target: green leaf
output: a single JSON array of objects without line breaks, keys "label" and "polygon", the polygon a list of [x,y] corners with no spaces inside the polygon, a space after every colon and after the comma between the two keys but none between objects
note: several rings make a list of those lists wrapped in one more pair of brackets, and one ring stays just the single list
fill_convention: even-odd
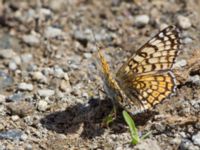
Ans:
[{"label": "green leaf", "polygon": [[140,139],[139,138],[138,132],[134,122],[130,115],[125,111],[123,111],[123,116],[125,120],[129,127],[131,133],[132,143],[133,144],[137,144],[138,143]]}]

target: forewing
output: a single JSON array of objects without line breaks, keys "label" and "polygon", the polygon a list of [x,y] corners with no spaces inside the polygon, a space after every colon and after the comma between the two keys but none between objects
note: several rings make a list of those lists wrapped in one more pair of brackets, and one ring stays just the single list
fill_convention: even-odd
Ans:
[{"label": "forewing", "polygon": [[119,70],[117,73],[117,77],[122,78],[126,78],[128,74],[132,74],[134,75],[150,73],[152,72],[166,70],[171,69],[181,45],[180,35],[179,34],[179,30],[175,27],[177,26],[169,26],[160,32],[156,35],[143,46],[131,57],[129,59]]}]

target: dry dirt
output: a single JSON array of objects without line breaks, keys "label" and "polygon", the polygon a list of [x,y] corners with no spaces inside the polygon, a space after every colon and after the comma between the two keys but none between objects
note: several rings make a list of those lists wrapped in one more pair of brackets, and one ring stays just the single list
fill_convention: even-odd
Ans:
[{"label": "dry dirt", "polygon": [[[66,149],[114,149],[163,150],[179,149],[184,150],[200,150],[200,145],[200,25],[200,0],[171,0],[167,1],[157,0],[110,0],[106,1],[84,0],[55,0],[20,1],[0,0],[0,91],[0,150],[24,149],[28,150],[43,149],[61,150]],[[102,126],[102,119],[108,115],[112,108],[110,100],[100,90],[103,83],[96,67],[96,55],[97,51],[92,31],[98,41],[104,48],[106,57],[113,70],[113,74],[123,62],[143,44],[160,30],[169,25],[177,25],[181,32],[183,43],[183,47],[173,68],[178,82],[177,94],[157,105],[154,109],[156,113],[147,118],[141,115],[135,116],[136,124],[140,133],[152,132],[149,138],[134,146],[130,144],[130,134],[120,112],[117,119],[107,128]]]}]

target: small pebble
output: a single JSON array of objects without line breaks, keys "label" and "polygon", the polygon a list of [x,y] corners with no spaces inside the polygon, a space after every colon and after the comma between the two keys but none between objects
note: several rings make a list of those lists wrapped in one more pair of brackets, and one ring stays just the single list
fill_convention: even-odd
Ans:
[{"label": "small pebble", "polygon": [[198,132],[198,133],[192,136],[192,140],[194,144],[200,146],[200,132]]},{"label": "small pebble", "polygon": [[38,103],[37,107],[39,111],[45,111],[48,107],[48,103],[46,101],[42,100],[41,99]]},{"label": "small pebble", "polygon": [[160,123],[155,123],[154,125],[155,129],[159,131],[159,132],[163,132],[165,130],[165,126]]},{"label": "small pebble", "polygon": [[157,142],[158,141],[150,139],[146,139],[142,141],[141,139],[141,142],[137,144],[134,148],[136,150],[150,150],[148,149],[157,150],[161,150],[161,148]]},{"label": "small pebble", "polygon": [[15,115],[11,116],[11,118],[13,121],[17,121],[19,118],[19,116],[18,115]]},{"label": "small pebble", "polygon": [[189,79],[188,80],[193,83],[197,85],[200,85],[200,76],[199,75],[195,75],[193,76],[189,76]]},{"label": "small pebble", "polygon": [[51,16],[52,13],[50,9],[44,8],[40,8],[39,11],[40,16],[45,16],[46,17]]},{"label": "small pebble", "polygon": [[3,117],[3,115],[7,114],[6,107],[5,105],[0,105],[0,115],[2,115]]},{"label": "small pebble", "polygon": [[44,36],[47,38],[54,38],[62,36],[63,34],[61,29],[53,27],[47,27],[44,32]]},{"label": "small pebble", "polygon": [[187,65],[187,61],[184,59],[177,61],[174,65],[173,67],[176,67],[181,68]]},{"label": "small pebble", "polygon": [[90,53],[84,53],[83,56],[87,59],[91,58],[92,56],[92,54]]},{"label": "small pebble", "polygon": [[185,44],[189,44],[193,42],[193,39],[189,37],[187,37],[183,39],[183,43]]},{"label": "small pebble", "polygon": [[62,10],[63,6],[64,8],[70,4],[71,5],[73,5],[73,2],[77,3],[75,2],[77,1],[70,1],[68,2],[64,0],[58,0],[54,1],[50,1],[49,7],[55,11],[57,12],[58,11]]},{"label": "small pebble", "polygon": [[177,17],[177,19],[179,27],[183,29],[187,29],[191,27],[192,23],[191,25],[190,19],[184,16],[180,15]]},{"label": "small pebble", "polygon": [[32,54],[28,53],[21,55],[21,59],[23,63],[30,63],[31,62],[33,58]]},{"label": "small pebble", "polygon": [[35,35],[30,35],[32,34],[28,35],[24,35],[22,38],[23,41],[27,44],[32,45],[30,46],[35,46],[39,45],[40,41],[38,37]]},{"label": "small pebble", "polygon": [[71,87],[68,81],[64,80],[62,80],[59,87],[60,87],[60,90],[66,92],[70,92],[71,91]]},{"label": "small pebble", "polygon": [[135,25],[138,27],[143,27],[149,23],[150,19],[151,18],[147,15],[138,15],[137,17],[136,15],[135,21]]},{"label": "small pebble", "polygon": [[13,78],[12,78],[6,73],[0,70],[0,80],[1,78],[0,83],[0,89],[3,89],[7,87],[12,85],[13,83]]},{"label": "small pebble", "polygon": [[1,132],[4,128],[5,130],[5,127],[1,122],[0,125],[0,130]]},{"label": "small pebble", "polygon": [[0,95],[0,103],[5,102],[6,98],[6,96],[4,95]]},{"label": "small pebble", "polygon": [[5,139],[16,140],[20,140],[22,135],[23,135],[23,132],[21,130],[15,129],[10,129],[12,130],[4,131],[0,132],[0,139]]},{"label": "small pebble", "polygon": [[18,65],[22,64],[21,63],[21,57],[20,56],[16,56],[12,58],[12,61]]},{"label": "small pebble", "polygon": [[27,134],[22,134],[20,139],[23,141],[26,141],[28,137]]},{"label": "small pebble", "polygon": [[0,58],[11,58],[17,55],[16,54],[12,49],[1,49],[0,52]]},{"label": "small pebble", "polygon": [[181,150],[193,150],[190,148],[194,148],[192,147],[194,146],[190,140],[186,139],[182,139],[182,140],[179,147]]},{"label": "small pebble", "polygon": [[17,64],[15,62],[11,61],[10,61],[8,66],[10,70],[12,70],[13,71],[17,69]]},{"label": "small pebble", "polygon": [[24,98],[24,94],[22,93],[16,93],[12,95],[11,95],[7,97],[6,96],[6,101],[10,102],[19,101],[23,100]]},{"label": "small pebble", "polygon": [[29,102],[23,101],[18,101],[20,102],[16,102],[10,103],[6,105],[8,110],[10,111],[11,115],[17,115],[21,117],[27,116],[27,115],[32,113],[34,110],[33,104],[32,106]]},{"label": "small pebble", "polygon": [[56,67],[54,69],[54,76],[58,78],[63,78],[64,77],[64,73],[62,68]]},{"label": "small pebble", "polygon": [[33,89],[33,85],[32,84],[24,83],[19,83],[18,86],[18,90],[28,91],[32,91]]},{"label": "small pebble", "polygon": [[42,89],[38,90],[38,92],[39,96],[43,97],[47,97],[51,96],[55,94],[55,91],[54,90],[46,89]]},{"label": "small pebble", "polygon": [[37,71],[36,73],[35,71],[32,75],[33,80],[37,81],[41,83],[47,83],[47,79],[46,76],[44,76],[41,72]]}]

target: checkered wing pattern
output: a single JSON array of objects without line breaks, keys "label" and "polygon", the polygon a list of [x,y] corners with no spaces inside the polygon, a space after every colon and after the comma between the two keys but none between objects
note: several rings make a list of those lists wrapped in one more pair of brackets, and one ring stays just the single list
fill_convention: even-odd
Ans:
[{"label": "checkered wing pattern", "polygon": [[172,66],[179,51],[181,43],[178,29],[174,26],[170,26],[163,30],[154,37],[138,50],[135,55],[132,56],[119,70],[116,75],[116,79],[121,89],[126,95],[134,104],[138,104],[144,108],[142,109],[150,109],[155,105],[159,103],[164,99],[174,93],[176,88],[175,78],[171,70]]},{"label": "checkered wing pattern", "polygon": [[169,26],[169,27],[160,32],[137,51],[136,54],[131,57],[119,70],[117,74],[118,77],[122,78],[127,75],[129,74],[133,74],[135,75],[147,73],[164,70],[171,69],[172,66],[178,53],[181,44],[180,37],[178,29],[174,26]]}]

